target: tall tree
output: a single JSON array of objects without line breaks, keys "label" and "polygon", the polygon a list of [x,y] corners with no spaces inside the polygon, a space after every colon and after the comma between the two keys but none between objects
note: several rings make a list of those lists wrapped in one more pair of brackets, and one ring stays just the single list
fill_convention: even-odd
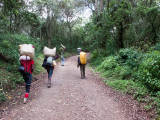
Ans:
[{"label": "tall tree", "polygon": [[102,0],[100,0],[100,11],[102,12],[103,11],[103,7],[104,1]]}]

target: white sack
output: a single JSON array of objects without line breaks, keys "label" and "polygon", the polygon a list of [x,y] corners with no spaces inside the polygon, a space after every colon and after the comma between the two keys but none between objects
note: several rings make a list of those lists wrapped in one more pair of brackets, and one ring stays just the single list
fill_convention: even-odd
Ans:
[{"label": "white sack", "polygon": [[45,46],[43,50],[44,55],[47,57],[52,57],[56,55],[56,47],[55,47],[52,49],[49,48]]},{"label": "white sack", "polygon": [[31,60],[32,59],[34,58],[35,50],[31,44],[22,44],[19,50],[20,52],[21,57],[22,55],[29,56],[30,56]]}]

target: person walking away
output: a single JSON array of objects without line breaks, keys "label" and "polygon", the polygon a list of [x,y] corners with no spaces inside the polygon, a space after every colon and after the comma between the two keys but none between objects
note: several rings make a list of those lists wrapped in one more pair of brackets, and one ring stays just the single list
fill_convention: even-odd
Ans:
[{"label": "person walking away", "polygon": [[77,68],[80,67],[80,69],[81,79],[82,79],[86,78],[85,73],[85,69],[87,58],[86,57],[86,53],[81,51],[82,50],[80,49],[77,50],[81,50],[77,53],[79,53],[78,60]]},{"label": "person walking away", "polygon": [[65,60],[64,56],[64,52],[66,49],[66,47],[61,44],[61,49],[60,47],[61,53],[61,65],[64,66]]},{"label": "person walking away", "polygon": [[30,88],[32,80],[32,73],[34,69],[34,60],[27,60],[25,61],[21,61],[21,65],[23,65],[25,69],[25,70],[24,74],[22,74],[25,81],[26,87],[26,91],[24,99],[24,103],[28,102],[27,101],[28,96],[29,97]]},{"label": "person walking away", "polygon": [[[29,97],[30,88],[32,80],[32,73],[34,69],[34,60],[30,60],[30,57],[28,56],[21,56],[20,59],[20,63],[22,68],[23,66],[24,70],[25,71],[21,72],[21,73],[25,82],[25,88],[26,92],[24,98],[24,103],[28,102],[27,101],[28,96]],[[26,59],[21,58],[23,57],[26,57]]]},{"label": "person walking away", "polygon": [[56,61],[59,57],[59,54],[56,54],[56,56],[50,57],[45,56],[42,66],[43,67],[47,70],[48,76],[48,80],[47,87],[50,88],[51,86],[51,80],[54,68],[54,67],[56,64],[55,59]]},{"label": "person walking away", "polygon": [[32,73],[34,69],[34,62],[33,57],[34,59],[35,50],[34,46],[31,44],[21,44],[23,45],[19,45],[20,58],[19,58],[21,66],[20,64],[20,66],[18,70],[19,70],[22,75],[25,82],[25,90],[24,103],[28,102],[27,101],[28,96],[29,97],[30,88],[32,80]]}]

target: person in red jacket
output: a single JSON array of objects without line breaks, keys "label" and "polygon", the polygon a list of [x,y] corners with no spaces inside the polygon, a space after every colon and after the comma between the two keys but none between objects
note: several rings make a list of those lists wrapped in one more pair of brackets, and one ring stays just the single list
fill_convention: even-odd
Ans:
[{"label": "person in red jacket", "polygon": [[22,72],[23,79],[24,78],[25,84],[26,94],[25,92],[24,103],[28,102],[27,101],[27,99],[29,95],[30,89],[32,78],[32,73],[34,69],[34,60],[22,60],[20,61],[21,65],[22,66],[26,69]]}]

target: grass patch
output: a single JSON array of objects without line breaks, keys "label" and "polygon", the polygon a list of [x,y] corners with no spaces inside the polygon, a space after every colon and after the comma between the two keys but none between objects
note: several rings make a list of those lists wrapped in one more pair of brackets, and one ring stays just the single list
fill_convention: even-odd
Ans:
[{"label": "grass patch", "polygon": [[127,90],[128,85],[130,85],[130,82],[127,80],[105,80],[106,85],[113,87],[117,90],[122,90],[120,91],[126,92]]},{"label": "grass patch", "polygon": [[141,83],[137,83],[131,80],[123,80],[111,79],[111,78],[108,80],[104,80],[106,84],[107,85],[116,89],[117,90],[121,91],[122,92],[130,94],[134,96],[134,98],[139,99],[143,98],[148,95],[149,95],[148,89],[143,85]]},{"label": "grass patch", "polygon": [[[131,79],[126,80],[118,79],[117,80],[117,75],[113,75],[113,71],[112,70],[108,70],[104,71],[104,70],[97,69],[97,67],[94,69],[91,65],[89,68],[94,72],[102,73],[99,76],[103,78],[106,85],[111,87],[124,94],[129,94],[135,98],[133,99],[135,99],[140,102],[147,104],[143,107],[147,110],[145,111],[152,111],[152,110],[156,112],[158,116],[159,115],[160,117],[160,92],[158,92],[158,96],[156,93],[155,97],[152,92],[147,89],[145,85],[140,82],[131,80]],[[112,74],[110,77],[111,72]]]},{"label": "grass patch", "polygon": [[0,92],[0,104],[4,101],[6,101],[6,97],[4,93],[2,92]]},{"label": "grass patch", "polygon": [[[20,74],[17,70],[15,70],[13,66],[8,66],[11,68],[9,69],[7,68],[5,69],[5,66],[4,67],[4,68],[1,68],[0,71],[0,77],[1,75],[0,80],[0,89],[5,90],[9,90],[13,88],[15,88],[17,83],[21,83],[23,80]],[[5,64],[4,64],[2,65],[6,65]]]}]

